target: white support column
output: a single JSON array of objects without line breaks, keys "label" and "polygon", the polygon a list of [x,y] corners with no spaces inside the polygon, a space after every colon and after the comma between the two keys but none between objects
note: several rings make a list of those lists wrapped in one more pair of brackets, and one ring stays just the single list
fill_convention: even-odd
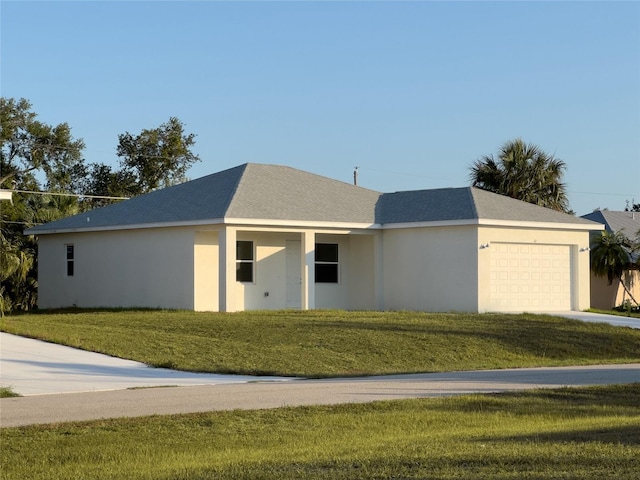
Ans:
[{"label": "white support column", "polygon": [[384,260],[383,253],[383,231],[378,231],[374,236],[374,278],[375,300],[376,309],[380,311],[384,310],[384,277],[383,264]]},{"label": "white support column", "polygon": [[305,231],[301,233],[301,247],[302,259],[301,264],[302,268],[301,277],[302,298],[301,307],[304,310],[315,309],[315,232],[311,231]]},{"label": "white support column", "polygon": [[224,312],[232,312],[236,311],[235,287],[236,279],[236,229],[231,227],[223,227],[219,234],[219,311]]}]

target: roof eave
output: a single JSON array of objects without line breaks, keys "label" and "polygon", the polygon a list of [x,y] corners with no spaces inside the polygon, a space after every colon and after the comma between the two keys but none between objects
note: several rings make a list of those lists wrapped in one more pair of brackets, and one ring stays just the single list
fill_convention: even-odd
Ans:
[{"label": "roof eave", "polygon": [[595,231],[604,229],[604,225],[593,222],[591,224],[575,223],[568,223],[521,221],[490,219],[484,219],[470,218],[472,219],[446,220],[415,222],[391,223],[382,225],[383,229],[421,228],[426,227],[466,226],[471,225],[487,226],[512,227],[535,229],[572,230],[581,231]]},{"label": "roof eave", "polygon": [[32,228],[24,231],[24,235],[42,235],[51,234],[74,233],[96,232],[105,231],[117,231],[156,228],[182,227],[187,226],[210,225],[225,223],[223,218],[214,219],[192,220],[177,222],[167,222],[145,223],[122,225],[106,226],[84,227],[52,228],[48,229]]},{"label": "roof eave", "polygon": [[24,235],[39,235],[73,233],[80,233],[110,231],[117,231],[143,229],[158,228],[185,227],[193,226],[210,225],[250,226],[261,227],[287,227],[295,229],[302,229],[306,228],[313,229],[369,230],[382,228],[379,224],[359,222],[301,221],[265,219],[237,218],[217,218],[213,219],[194,220],[178,222],[163,222],[108,226],[84,227],[60,228],[43,229],[37,228],[28,229],[24,231]]}]

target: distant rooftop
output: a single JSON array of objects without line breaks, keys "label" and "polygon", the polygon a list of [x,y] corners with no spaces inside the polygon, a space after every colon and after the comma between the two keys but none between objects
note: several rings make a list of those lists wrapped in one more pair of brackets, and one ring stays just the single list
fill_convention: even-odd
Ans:
[{"label": "distant rooftop", "polygon": [[607,231],[612,232],[622,232],[628,239],[634,239],[640,230],[640,212],[618,211],[602,210],[598,210],[582,216],[582,218],[604,224]]}]

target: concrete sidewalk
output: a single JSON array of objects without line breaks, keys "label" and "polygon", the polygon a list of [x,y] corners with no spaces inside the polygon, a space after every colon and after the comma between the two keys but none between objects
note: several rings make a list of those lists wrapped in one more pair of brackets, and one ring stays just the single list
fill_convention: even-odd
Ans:
[{"label": "concrete sidewalk", "polygon": [[138,387],[213,385],[257,381],[286,381],[292,379],[281,377],[260,377],[233,375],[200,374],[148,367],[141,363],[36,340],[0,332],[0,386],[9,387],[15,392],[23,396],[62,393],[119,390]]}]

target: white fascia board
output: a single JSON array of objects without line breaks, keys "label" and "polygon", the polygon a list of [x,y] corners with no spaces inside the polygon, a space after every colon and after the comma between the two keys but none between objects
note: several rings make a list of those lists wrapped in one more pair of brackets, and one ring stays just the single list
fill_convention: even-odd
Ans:
[{"label": "white fascia board", "polygon": [[479,224],[477,219],[465,219],[463,220],[433,221],[423,222],[415,222],[393,223],[386,224],[382,225],[382,229],[399,229],[414,228],[437,227],[460,226],[475,225]]},{"label": "white fascia board", "polygon": [[288,228],[312,230],[315,229],[333,229],[342,231],[357,230],[368,230],[381,228],[379,224],[361,223],[334,222],[314,221],[303,221],[285,220],[263,219],[237,218],[225,218],[223,222],[227,225],[238,226],[254,226],[267,228],[278,227]]},{"label": "white fascia board", "polygon": [[[133,230],[140,229],[198,226],[203,225],[227,225],[237,227],[250,226],[252,230],[277,231],[305,230],[315,229],[330,233],[338,233],[342,234],[349,233],[353,230],[367,230],[378,229],[381,225],[360,223],[295,221],[262,219],[226,218],[217,218],[217,219],[182,221],[184,222],[166,222],[90,227],[40,229],[36,232],[29,234],[27,229],[24,234],[31,235],[39,235],[65,233]],[[90,215],[88,215],[88,224],[90,224]]]},{"label": "white fascia board", "polygon": [[566,223],[543,222],[525,221],[497,220],[491,219],[465,219],[461,220],[454,220],[423,222],[410,222],[391,224],[383,224],[382,229],[430,228],[436,227],[465,226],[471,225],[486,226],[512,227],[534,229],[574,230],[583,231],[591,231],[604,229],[604,225],[594,223],[593,225]]},{"label": "white fascia board", "polygon": [[140,229],[163,228],[208,225],[218,225],[223,223],[223,219],[219,218],[217,219],[201,220],[177,222],[165,222],[149,223],[124,225],[89,227],[64,228],[56,229],[57,228],[38,230],[37,232],[29,233],[29,229],[25,230],[24,235],[39,235],[63,233],[80,233],[87,232],[110,231],[135,230]]},{"label": "white fascia board", "polygon": [[601,230],[604,229],[604,225],[595,223],[591,224],[569,223],[542,222],[528,221],[515,221],[503,220],[479,219],[477,224],[484,226],[516,227],[520,228],[539,229],[566,230],[589,231]]},{"label": "white fascia board", "polygon": [[1,190],[0,188],[0,201],[7,200],[11,202],[12,202],[12,191],[8,190]]}]

